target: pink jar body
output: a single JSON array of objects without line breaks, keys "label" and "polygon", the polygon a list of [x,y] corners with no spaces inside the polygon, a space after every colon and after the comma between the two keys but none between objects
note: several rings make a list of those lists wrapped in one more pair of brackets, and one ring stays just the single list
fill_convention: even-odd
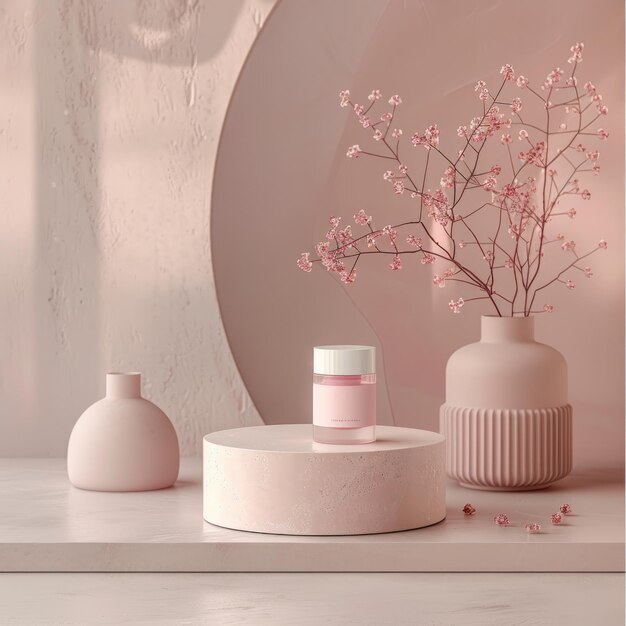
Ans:
[{"label": "pink jar body", "polygon": [[313,440],[319,443],[352,444],[369,443],[375,441],[376,405],[376,374],[341,375],[313,374]]}]

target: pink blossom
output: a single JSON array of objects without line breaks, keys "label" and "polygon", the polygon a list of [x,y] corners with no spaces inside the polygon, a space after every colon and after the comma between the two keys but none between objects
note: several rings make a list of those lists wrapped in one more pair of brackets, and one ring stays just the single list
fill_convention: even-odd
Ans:
[{"label": "pink blossom", "polygon": [[522,108],[522,103],[521,98],[517,97],[512,100],[512,101],[510,106],[513,112],[514,113],[518,113]]},{"label": "pink blossom", "polygon": [[329,251],[329,246],[328,242],[320,242],[316,244],[316,252],[319,257],[322,257],[326,255]]},{"label": "pink blossom", "polygon": [[583,270],[584,275],[588,278],[590,278],[593,276],[593,272],[591,268],[587,266]]},{"label": "pink blossom", "polygon": [[554,85],[560,82],[561,78],[564,73],[558,66],[552,70],[547,76],[546,83],[550,86]]},{"label": "pink blossom", "polygon": [[479,96],[478,96],[481,101],[487,101],[489,97],[489,93],[488,89],[485,88],[480,91]]},{"label": "pink blossom", "polygon": [[559,126],[559,127],[561,130],[565,130],[567,129],[567,125],[565,123],[561,123]]},{"label": "pink blossom", "polygon": [[590,151],[586,152],[586,158],[591,161],[595,161],[598,160],[599,156],[599,152],[600,151],[596,150],[594,151]]},{"label": "pink blossom", "polygon": [[497,179],[493,176],[490,176],[483,181],[482,185],[484,190],[488,192],[489,192],[493,191],[496,187],[497,183]]},{"label": "pink blossom", "polygon": [[406,243],[411,246],[421,249],[422,245],[422,240],[414,235],[413,234],[409,234],[406,238]]},{"label": "pink blossom", "polygon": [[594,175],[599,175],[600,171],[600,166],[596,164],[594,164],[592,168]]},{"label": "pink blossom", "polygon": [[599,114],[603,115],[607,115],[608,113],[608,107],[605,105],[599,105],[597,109]]},{"label": "pink blossom", "polygon": [[364,106],[359,104],[354,104],[353,106],[353,110],[357,117],[363,116],[362,115],[364,111]]},{"label": "pink blossom", "polygon": [[436,259],[433,255],[426,253],[422,256],[421,262],[423,265],[432,264],[434,263]]},{"label": "pink blossom", "polygon": [[564,240],[565,236],[563,234],[559,233],[558,233],[555,238],[557,240]]},{"label": "pink blossom", "polygon": [[551,304],[545,304],[543,308],[544,313],[545,312],[552,313],[554,310],[554,306]]},{"label": "pink blossom", "polygon": [[581,193],[581,198],[584,200],[589,200],[591,197],[591,193],[588,189],[584,189]]},{"label": "pink blossom", "polygon": [[576,217],[577,213],[576,209],[575,208],[571,208],[567,213],[567,214],[570,219],[574,219]]},{"label": "pink blossom", "polygon": [[467,244],[466,243],[464,240],[460,240],[458,243],[458,247],[461,249],[465,248]]},{"label": "pink blossom", "polygon": [[348,90],[344,90],[339,93],[340,101],[340,106],[342,107],[346,107],[350,104],[349,100],[350,96],[350,91]]},{"label": "pink blossom", "polygon": [[518,87],[523,89],[524,88],[528,85],[529,81],[527,78],[522,75],[520,75],[517,79],[516,83]]},{"label": "pink blossom", "polygon": [[501,173],[502,169],[501,166],[497,165],[495,165],[491,167],[490,172],[491,173],[495,176],[497,176]]},{"label": "pink blossom", "polygon": [[297,261],[297,265],[299,269],[305,272],[311,272],[312,268],[312,263],[309,258],[311,253],[305,252],[300,255]]},{"label": "pink blossom", "polygon": [[568,289],[573,290],[575,287],[575,283],[572,281],[568,279],[565,284],[565,285]]},{"label": "pink blossom", "polygon": [[558,172],[554,169],[549,169],[547,172],[547,173],[550,178],[552,178],[556,177],[557,173]]},{"label": "pink blossom", "polygon": [[584,47],[584,43],[575,43],[570,49],[572,56],[568,59],[568,63],[578,63],[582,61],[582,52]]},{"label": "pink blossom", "polygon": [[432,281],[433,283],[441,288],[445,287],[445,278],[435,274],[433,277]]},{"label": "pink blossom", "polygon": [[337,234],[337,238],[338,242],[344,246],[346,246],[351,243],[353,237],[350,224],[343,229],[338,231]]},{"label": "pink blossom", "polygon": [[397,238],[397,231],[390,226],[392,225],[387,225],[382,229],[382,233],[388,236],[391,243],[394,244]]},{"label": "pink blossom", "polygon": [[368,248],[375,247],[376,245],[376,239],[381,236],[381,235],[380,231],[376,233],[368,234],[366,239]]},{"label": "pink blossom", "polygon": [[391,134],[393,138],[398,138],[403,135],[403,133],[402,129],[396,128],[394,128]]},{"label": "pink blossom", "polygon": [[352,216],[356,224],[361,225],[366,225],[370,223],[373,217],[367,215],[364,209],[360,209],[357,213]]},{"label": "pink blossom", "polygon": [[514,75],[514,71],[513,67],[509,64],[504,64],[500,70],[500,74],[503,75],[505,80],[510,81],[510,80],[514,80],[515,76]]},{"label": "pink blossom", "polygon": [[394,193],[400,195],[404,193],[405,187],[404,182],[401,180],[395,180],[393,183],[393,189]]},{"label": "pink blossom", "polygon": [[352,271],[348,273],[348,272],[344,270],[341,274],[341,281],[345,284],[351,284],[355,282],[357,274],[356,270],[353,269]]},{"label": "pink blossom", "polygon": [[597,133],[600,140],[607,140],[609,136],[609,133],[602,128],[598,128]]},{"label": "pink blossom", "polygon": [[383,137],[383,133],[378,129],[374,132],[373,137],[373,139],[376,141],[380,141]]},{"label": "pink blossom", "polygon": [[510,257],[509,257],[505,260],[504,265],[505,267],[509,269],[512,269],[514,266],[514,262],[512,258]]},{"label": "pink blossom", "polygon": [[507,145],[505,144],[510,144],[512,140],[511,135],[507,133],[501,135],[501,143]]},{"label": "pink blossom", "polygon": [[444,188],[453,188],[455,183],[455,179],[456,171],[453,166],[448,166],[444,172],[444,174],[440,181],[440,186]]},{"label": "pink blossom", "polygon": [[462,138],[466,138],[467,137],[467,133],[468,131],[467,126],[463,125],[464,126],[459,126],[457,129],[457,135]]},{"label": "pink blossom", "polygon": [[[578,82],[577,78],[574,76],[572,76],[567,79],[565,84],[568,86],[577,86]],[[566,108],[566,113],[567,111],[567,106]]]},{"label": "pink blossom", "polygon": [[575,149],[578,152],[584,152],[586,151],[586,147],[581,143],[578,143]]},{"label": "pink blossom", "polygon": [[356,144],[348,148],[346,155],[350,158],[358,158],[358,157],[361,152],[360,146]]},{"label": "pink blossom", "polygon": [[391,112],[385,112],[380,116],[381,121],[389,121],[391,120],[393,116]]},{"label": "pink blossom", "polygon": [[368,96],[368,100],[371,101],[375,101],[379,100],[382,96],[382,92],[378,89],[374,89]]},{"label": "pink blossom", "polygon": [[487,250],[483,256],[483,259],[490,263],[494,260],[494,255],[493,251],[489,250],[488,251]]},{"label": "pink blossom", "polygon": [[395,106],[399,105],[402,101],[401,97],[397,94],[395,95],[394,95],[389,99],[388,103]]},{"label": "pink blossom", "polygon": [[463,307],[464,303],[464,302],[463,298],[458,298],[458,300],[450,300],[448,304],[449,309],[454,313],[457,314],[461,312],[461,308]]},{"label": "pink blossom", "polygon": [[394,172],[391,170],[387,170],[383,175],[384,180],[389,181],[395,177],[395,172]]},{"label": "pink blossom", "polygon": [[561,244],[561,248],[565,251],[574,251],[577,244],[573,241],[566,241]]},{"label": "pink blossom", "polygon": [[521,129],[518,134],[518,138],[520,141],[528,138],[528,133],[525,129]]},{"label": "pink blossom", "polygon": [[475,92],[478,92],[486,88],[486,84],[485,81],[481,80],[478,80],[474,88]]},{"label": "pink blossom", "polygon": [[360,116],[359,121],[363,127],[364,128],[369,128],[371,125],[371,121],[369,117],[365,116]]},{"label": "pink blossom", "polygon": [[393,272],[402,268],[402,263],[401,259],[399,255],[395,255],[392,261],[389,265],[390,268]]},{"label": "pink blossom", "polygon": [[607,249],[608,245],[606,241],[602,239],[602,240],[599,241],[598,246],[599,248],[603,249]]}]

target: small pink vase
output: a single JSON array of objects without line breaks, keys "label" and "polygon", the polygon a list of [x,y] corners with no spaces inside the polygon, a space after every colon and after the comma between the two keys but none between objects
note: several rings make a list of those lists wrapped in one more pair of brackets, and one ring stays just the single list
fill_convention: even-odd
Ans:
[{"label": "small pink vase", "polygon": [[483,316],[481,322],[481,340],[457,350],[449,359],[446,370],[446,401],[440,409],[440,431],[446,438],[448,475],[465,487],[489,490],[531,490],[546,487],[570,473],[572,465],[572,407],[568,404],[567,367],[564,357],[556,350],[534,340],[534,318]]},{"label": "small pink vase", "polygon": [[68,476],[72,484],[78,488],[99,491],[143,491],[167,488],[175,483],[179,470],[179,449],[178,440],[174,427],[164,412],[151,402],[141,397],[141,375],[137,373],[109,373],[106,377],[106,397],[90,406],[80,417],[74,427],[70,436],[67,455]]}]

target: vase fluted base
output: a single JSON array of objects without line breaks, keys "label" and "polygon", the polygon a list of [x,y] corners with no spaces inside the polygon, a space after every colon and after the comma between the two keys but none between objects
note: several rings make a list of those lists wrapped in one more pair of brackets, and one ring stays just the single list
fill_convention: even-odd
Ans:
[{"label": "vase fluted base", "polygon": [[524,491],[544,488],[568,475],[572,467],[572,407],[568,404],[558,407],[542,409],[491,409],[458,407],[443,404],[440,411],[440,430],[446,439],[446,468],[448,476],[458,481],[460,485],[469,488],[496,491]]}]

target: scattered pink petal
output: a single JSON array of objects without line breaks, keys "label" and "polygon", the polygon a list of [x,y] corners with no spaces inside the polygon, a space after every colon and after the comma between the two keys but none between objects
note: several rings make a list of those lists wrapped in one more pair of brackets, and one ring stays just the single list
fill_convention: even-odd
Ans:
[{"label": "scattered pink petal", "polygon": [[559,513],[554,513],[550,515],[551,522],[553,525],[557,525],[561,524],[562,520],[562,515]]},{"label": "scattered pink petal", "polygon": [[473,515],[476,511],[476,509],[471,505],[473,504],[466,503],[462,510],[465,516],[469,516]]},{"label": "scattered pink petal", "polygon": [[527,533],[531,534],[535,534],[540,532],[541,530],[541,525],[538,523],[532,522],[534,523],[529,523],[525,525],[525,529]]},{"label": "scattered pink petal", "polygon": [[508,515],[503,513],[502,514],[496,515],[494,518],[494,523],[499,526],[506,526],[510,525],[510,521]]},{"label": "scattered pink petal", "polygon": [[571,508],[569,504],[562,504],[559,508],[560,513],[564,515],[566,515],[570,513],[571,512]]}]

